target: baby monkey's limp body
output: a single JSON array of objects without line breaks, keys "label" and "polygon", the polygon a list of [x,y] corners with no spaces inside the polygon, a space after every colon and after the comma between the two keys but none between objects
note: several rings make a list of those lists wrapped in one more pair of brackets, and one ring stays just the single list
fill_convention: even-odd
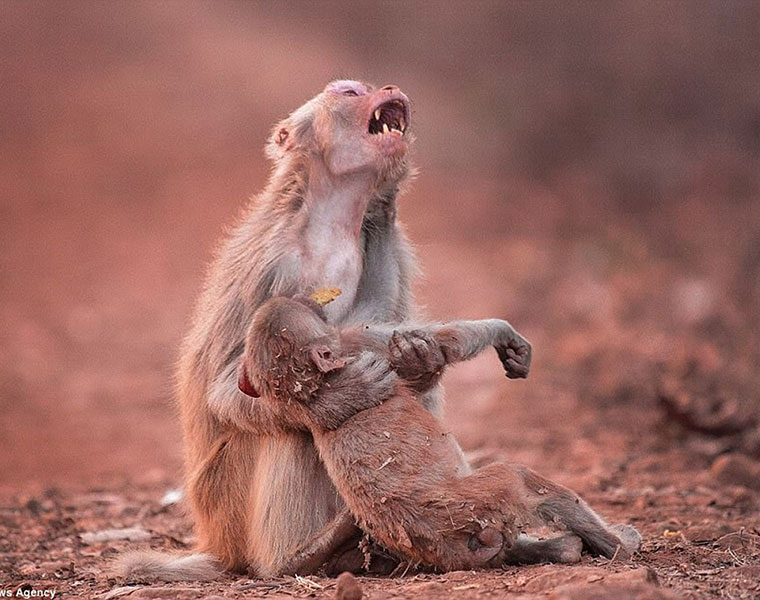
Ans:
[{"label": "baby monkey's limp body", "polygon": [[[609,527],[574,493],[522,466],[496,463],[471,472],[452,436],[443,430],[440,421],[424,408],[410,385],[395,374],[403,368],[407,348],[421,342],[427,350],[439,350],[445,358],[444,366],[472,357],[494,345],[509,377],[525,376],[530,362],[530,345],[504,320],[462,321],[407,330],[378,326],[337,328],[328,324],[318,304],[307,298],[275,298],[263,305],[256,313],[248,335],[240,382],[247,393],[258,395],[275,410],[287,410],[312,432],[315,444],[331,478],[362,530],[400,559],[442,570],[472,569],[512,562],[574,562],[580,559],[582,541],[596,554],[626,556],[638,547],[638,534],[628,526]],[[309,540],[284,569],[290,572],[312,571],[334,551],[321,535],[317,544]],[[572,533],[543,542],[518,536],[528,526],[539,522],[567,528]],[[353,371],[376,371],[376,379],[385,379],[387,385],[375,398],[355,387]],[[336,411],[351,399],[350,405],[367,407],[348,417]],[[343,532],[351,521],[341,513],[332,526]]]}]

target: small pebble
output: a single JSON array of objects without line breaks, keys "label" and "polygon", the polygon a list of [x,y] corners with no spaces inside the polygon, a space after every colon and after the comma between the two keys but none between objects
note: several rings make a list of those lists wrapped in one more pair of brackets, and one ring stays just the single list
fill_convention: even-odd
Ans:
[{"label": "small pebble", "polygon": [[350,572],[344,572],[337,578],[337,582],[335,596],[336,600],[361,600],[363,593],[361,586],[355,577]]},{"label": "small pebble", "polygon": [[721,456],[715,460],[711,468],[712,475],[719,481],[726,484],[740,485],[750,489],[760,490],[760,463],[742,454],[735,453]]}]

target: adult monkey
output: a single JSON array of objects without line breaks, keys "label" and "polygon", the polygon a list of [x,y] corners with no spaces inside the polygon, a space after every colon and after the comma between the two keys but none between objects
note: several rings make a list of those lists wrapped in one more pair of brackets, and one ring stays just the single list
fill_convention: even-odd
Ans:
[{"label": "adult monkey", "polygon": [[[237,389],[237,369],[244,346],[244,336],[256,309],[270,297],[295,295],[334,286],[343,293],[325,309],[330,322],[398,323],[413,317],[414,310],[410,287],[416,267],[408,242],[396,223],[396,195],[410,168],[407,159],[410,116],[409,100],[396,86],[374,87],[357,81],[335,81],[276,126],[266,149],[274,167],[265,190],[251,201],[242,218],[221,247],[211,267],[179,360],[177,391],[185,446],[186,492],[193,511],[199,554],[177,557],[145,552],[123,556],[117,569],[128,577],[148,576],[167,580],[211,577],[220,567],[266,576],[278,575],[300,543],[323,528],[343,506],[314,448],[309,432],[298,430]],[[411,350],[408,376],[423,393],[425,406],[438,413],[437,358]],[[372,368],[367,370],[365,386],[387,385]]]},{"label": "adult monkey", "polygon": [[[328,529],[327,550],[348,534],[342,502],[318,457],[309,434],[238,390],[237,369],[244,346],[244,335],[257,308],[270,297],[303,294],[335,285],[343,292],[325,311],[330,323],[399,323],[415,316],[410,287],[415,265],[408,243],[396,224],[396,195],[408,172],[409,100],[394,85],[376,89],[357,81],[336,81],[276,126],[267,149],[275,167],[265,191],[255,198],[222,247],[211,268],[191,329],[184,343],[178,373],[178,394],[185,445],[186,487],[195,522],[199,554],[175,557],[154,553],[130,554],[121,559],[120,572],[128,576],[148,576],[168,580],[212,577],[218,569],[247,570],[258,576],[274,576],[292,568],[294,553],[303,552],[302,542]],[[436,415],[439,409],[438,373],[444,360],[425,345],[403,345],[405,370],[401,375],[415,386],[425,406]],[[357,371],[358,387],[368,389],[367,397],[389,397],[392,392],[384,374],[369,368]]]}]

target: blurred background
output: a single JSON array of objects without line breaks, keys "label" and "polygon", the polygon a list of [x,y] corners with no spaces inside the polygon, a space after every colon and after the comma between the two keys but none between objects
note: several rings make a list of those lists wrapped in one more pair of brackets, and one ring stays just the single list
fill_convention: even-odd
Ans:
[{"label": "blurred background", "polygon": [[[505,455],[595,490],[638,457],[643,479],[659,464],[675,469],[672,448],[687,448],[680,460],[687,474],[730,448],[754,457],[759,391],[760,225],[760,3],[754,2],[257,2],[44,2],[0,0],[0,488],[6,494],[57,486],[104,487],[128,481],[146,485],[180,482],[181,444],[172,401],[172,367],[214,245],[248,197],[263,188],[268,170],[262,147],[272,125],[339,76],[399,85],[413,101],[414,157],[421,173],[399,207],[425,271],[416,293],[433,318],[504,316],[535,344],[535,369],[529,381],[505,384],[492,355],[457,369],[449,377],[448,421],[468,451]],[[689,418],[737,421],[730,436],[690,437]]]}]

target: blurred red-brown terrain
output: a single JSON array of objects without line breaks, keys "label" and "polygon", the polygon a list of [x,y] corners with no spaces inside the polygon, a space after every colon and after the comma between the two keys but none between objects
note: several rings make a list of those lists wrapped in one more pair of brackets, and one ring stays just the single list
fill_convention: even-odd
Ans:
[{"label": "blurred red-brown terrain", "polygon": [[[338,76],[398,85],[412,97],[418,177],[399,207],[424,269],[416,294],[432,318],[508,317],[535,344],[534,368],[527,382],[506,382],[491,354],[454,369],[447,378],[447,422],[474,460],[507,459],[524,463],[577,490],[612,521],[632,521],[644,535],[643,550],[628,563],[585,557],[582,565],[521,567],[499,571],[360,580],[367,597],[758,598],[760,587],[760,4],[751,2],[516,3],[228,2],[1,2],[0,7],[0,505],[0,586],[54,588],[62,595],[94,597],[118,585],[104,574],[106,560],[129,544],[121,541],[97,543],[80,534],[134,526],[154,547],[189,549],[192,532],[181,505],[161,503],[165,491],[181,485],[181,443],[172,400],[172,366],[215,242],[268,175],[262,147],[271,125]],[[124,588],[128,598],[275,597],[282,595],[333,597],[334,581],[322,578],[260,582],[231,577],[218,583]]]}]

